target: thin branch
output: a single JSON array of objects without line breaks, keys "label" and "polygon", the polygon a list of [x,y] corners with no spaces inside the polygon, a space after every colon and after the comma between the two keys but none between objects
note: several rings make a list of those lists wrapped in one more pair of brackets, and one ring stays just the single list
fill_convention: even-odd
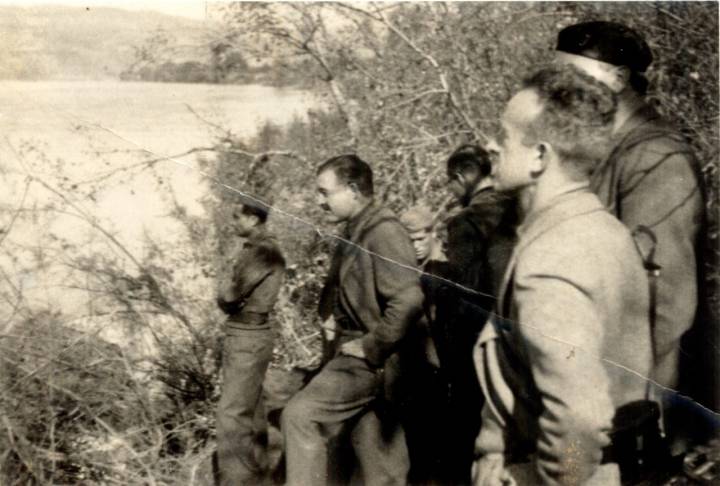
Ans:
[{"label": "thin branch", "polygon": [[0,238],[0,247],[3,243],[7,237],[19,215],[22,211],[29,189],[31,182],[30,178],[26,177],[26,181],[24,191],[20,203],[11,220],[8,226],[4,230]]},{"label": "thin branch", "polygon": [[431,89],[422,92],[418,94],[410,99],[406,100],[391,106],[387,109],[392,110],[399,108],[408,104],[411,104],[422,99],[427,96],[435,94],[441,94],[446,95],[449,93],[444,89]]},{"label": "thin branch", "polygon": [[228,129],[208,120],[195,111],[190,104],[184,102],[184,106],[196,117],[201,121],[211,127],[219,131],[224,133],[228,138],[232,137],[232,132]]}]

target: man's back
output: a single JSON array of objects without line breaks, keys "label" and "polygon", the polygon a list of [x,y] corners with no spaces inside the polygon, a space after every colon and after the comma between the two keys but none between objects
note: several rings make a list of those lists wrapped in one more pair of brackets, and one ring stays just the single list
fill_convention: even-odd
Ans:
[{"label": "man's back", "polygon": [[483,293],[492,295],[499,284],[510,256],[514,242],[514,233],[515,217],[512,198],[488,188],[476,194],[472,199],[470,204],[448,222],[448,260],[454,274],[454,281],[464,286]]},{"label": "man's back", "polygon": [[676,388],[678,377],[680,338],[693,325],[698,305],[698,241],[703,222],[704,209],[699,168],[690,148],[681,135],[660,119],[657,113],[648,106],[643,106],[620,128],[615,138],[616,145],[608,160],[596,170],[591,180],[591,186],[609,210],[632,231],[640,225],[651,229],[658,240],[654,259],[661,267],[657,291],[657,305],[656,340],[658,359],[654,372],[654,379],[664,386]]}]

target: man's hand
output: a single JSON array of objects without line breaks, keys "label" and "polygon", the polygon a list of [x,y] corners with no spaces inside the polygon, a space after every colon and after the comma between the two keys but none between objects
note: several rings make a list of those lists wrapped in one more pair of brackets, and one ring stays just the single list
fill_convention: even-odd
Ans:
[{"label": "man's hand", "polygon": [[362,339],[355,339],[342,344],[340,349],[341,353],[346,355],[351,356],[362,359],[365,359],[365,355],[362,344]]},{"label": "man's hand", "polygon": [[472,467],[472,476],[473,486],[514,486],[517,484],[504,468],[504,459],[502,454],[492,453],[476,459]]},{"label": "man's hand", "polygon": [[323,335],[327,343],[333,342],[337,334],[337,324],[332,315],[321,324],[323,331]]}]

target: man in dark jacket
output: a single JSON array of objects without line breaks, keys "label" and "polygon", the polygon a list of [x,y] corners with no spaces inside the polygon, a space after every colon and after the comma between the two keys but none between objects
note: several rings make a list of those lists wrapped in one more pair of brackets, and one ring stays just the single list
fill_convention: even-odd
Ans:
[{"label": "man in dark jacket", "polygon": [[255,430],[257,422],[264,423],[261,396],[263,380],[272,356],[275,330],[269,318],[275,304],[284,274],[285,262],[275,240],[264,232],[267,210],[255,205],[245,204],[234,216],[242,243],[240,250],[234,258],[231,275],[220,286],[217,303],[228,316],[225,326],[222,369],[222,389],[217,411],[218,464],[221,485],[259,484],[264,474],[262,461],[255,455],[260,446],[256,439],[262,431]]},{"label": "man in dark jacket", "polygon": [[[699,244],[703,229],[704,201],[699,165],[687,141],[643,99],[648,84],[643,74],[652,61],[652,54],[645,40],[636,32],[623,25],[609,22],[589,22],[569,26],[559,33],[557,47],[557,61],[575,65],[612,89],[618,97],[618,109],[614,120],[613,149],[608,159],[596,169],[591,178],[591,186],[609,210],[633,232],[640,226],[649,228],[657,240],[654,250],[654,263],[660,266],[660,275],[651,282],[652,293],[651,302],[654,363],[651,378],[663,388],[667,431],[681,447],[679,432],[690,430],[688,415],[674,417],[689,406],[674,390],[687,393],[711,407],[718,408],[717,397],[711,395],[720,389],[717,379],[717,359],[702,360],[714,354],[717,330],[716,323],[698,321],[700,281],[702,266],[699,260]],[[695,321],[695,332],[705,336],[700,348],[694,348],[684,341]],[[693,384],[681,379],[682,362],[687,360],[690,367]],[[650,238],[638,242],[648,257],[652,244]]]},{"label": "man in dark jacket", "polygon": [[455,439],[451,445],[450,462],[446,469],[450,476],[446,479],[453,483],[466,483],[469,479],[469,468],[473,458],[473,444],[480,426],[480,418],[477,413],[482,404],[482,396],[472,362],[472,347],[495,302],[496,290],[511,254],[514,242],[515,218],[513,197],[495,192],[492,186],[490,155],[479,146],[466,145],[457,149],[447,161],[448,188],[463,208],[447,225],[448,241],[447,248],[448,268],[446,278],[454,282],[456,286],[442,285],[439,291],[436,325],[441,331],[436,331],[441,367],[449,382],[450,428]]},{"label": "man in dark jacket", "polygon": [[[419,318],[423,298],[415,265],[415,253],[407,233],[393,213],[373,201],[372,169],[356,155],[344,155],[329,159],[317,171],[318,204],[327,211],[329,222],[346,224],[345,234],[340,238],[322,297],[321,308],[325,324],[335,336],[336,353],[305,388],[292,398],[283,412],[282,421],[286,447],[287,484],[309,486],[328,484],[332,479],[337,442],[380,395],[384,385],[383,371],[386,361],[395,351],[409,328]],[[382,443],[360,444],[355,445],[365,484],[404,484],[407,472],[407,450],[402,464],[393,463],[399,456],[395,454],[382,454]],[[405,447],[404,440],[398,446]]]}]

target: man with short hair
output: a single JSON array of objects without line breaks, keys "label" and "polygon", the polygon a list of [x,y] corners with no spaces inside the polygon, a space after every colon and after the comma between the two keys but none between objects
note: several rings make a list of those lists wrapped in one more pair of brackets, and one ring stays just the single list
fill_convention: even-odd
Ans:
[{"label": "man with short hair", "polygon": [[[635,31],[622,24],[598,21],[571,25],[558,33],[557,62],[574,65],[610,88],[619,97],[618,109],[613,121],[612,150],[607,159],[595,169],[591,179],[591,187],[608,209],[632,231],[641,226],[648,228],[657,240],[654,250],[654,261],[660,268],[658,277],[654,278],[653,331],[655,362],[650,378],[666,389],[666,426],[671,436],[684,433],[688,427],[689,416],[672,418],[685,407],[675,390],[687,393],[711,407],[718,408],[717,395],[719,388],[716,357],[717,324],[698,320],[698,302],[706,302],[705,298],[697,298],[703,289],[700,248],[705,206],[699,165],[684,137],[661,117],[644,99],[648,84],[643,74],[654,59],[646,41]],[[705,336],[697,349],[685,341],[695,320],[695,333]],[[642,242],[649,254],[652,241]],[[683,366],[686,376],[681,376],[682,361],[689,361]]]},{"label": "man with short hair", "polygon": [[447,272],[447,263],[442,243],[435,233],[435,216],[427,206],[421,204],[412,207],[401,214],[400,221],[407,231],[414,246],[418,265],[422,269],[421,284],[424,296],[423,315],[411,331],[400,353],[400,400],[402,404],[399,410],[407,444],[410,462],[409,483],[414,484],[445,484],[446,452],[455,439],[446,426],[449,415],[447,400],[448,383],[441,370],[435,342],[437,335],[437,291],[445,281],[444,277]]},{"label": "man with short hair", "polygon": [[482,326],[493,308],[498,285],[511,254],[515,239],[515,201],[511,195],[498,193],[492,186],[490,155],[484,148],[474,145],[463,145],[454,151],[447,161],[448,188],[463,209],[447,223],[448,240],[447,245],[448,270],[445,276],[456,285],[442,285],[438,291],[437,304],[437,327],[442,328],[442,332],[436,332],[441,367],[449,383],[450,423],[448,427],[455,439],[448,446],[446,471],[449,483],[467,483],[473,458],[473,444],[480,425],[480,419],[477,411],[482,405],[482,396],[472,362],[472,349]]},{"label": "man with short hair", "polygon": [[[339,445],[354,423],[382,393],[384,387],[383,368],[409,329],[420,315],[423,298],[415,265],[415,253],[406,232],[394,214],[374,201],[372,171],[368,164],[355,155],[342,155],[328,160],[319,167],[317,174],[318,203],[326,211],[329,222],[346,224],[344,235],[339,241],[321,299],[321,317],[335,334],[336,352],[307,386],[291,399],[283,412],[282,421],[286,447],[288,485],[316,486],[331,483],[333,463]],[[392,450],[401,449],[401,454],[385,454],[384,444],[360,442],[354,445],[362,471],[365,484],[405,484],[408,466],[404,438],[399,434],[399,443],[390,445]]]},{"label": "man with short hair", "polygon": [[434,232],[435,224],[435,219],[429,208],[423,205],[417,205],[406,210],[400,217],[400,221],[407,231],[413,244],[418,264],[422,269],[431,261],[442,261],[446,260],[442,246],[442,242],[438,239]]},{"label": "man with short hair", "polygon": [[476,291],[477,306],[488,310],[492,308],[497,288],[501,280],[514,243],[517,214],[515,197],[510,193],[500,193],[494,189],[491,174],[491,156],[484,148],[474,145],[464,145],[455,150],[447,162],[448,189],[455,197],[463,209],[447,223],[448,238],[447,251],[448,260],[455,273],[453,277],[455,282]]},{"label": "man with short hair", "polygon": [[274,238],[267,234],[264,229],[268,213],[267,208],[246,201],[233,215],[242,244],[239,252],[234,258],[231,274],[227,280],[221,283],[217,300],[219,306],[228,316],[225,326],[222,361],[222,388],[217,410],[217,452],[220,484],[228,486],[258,484],[265,474],[263,460],[256,458],[256,451],[262,447],[257,438],[264,432],[256,429],[256,422],[264,423],[264,410],[261,399],[263,381],[272,356],[275,331],[270,315],[276,302],[284,274],[285,261]]},{"label": "man with short hair", "polygon": [[629,231],[604,208],[598,197],[589,190],[589,175],[605,154],[616,104],[611,90],[571,66],[541,70],[509,101],[502,116],[502,130],[496,145],[498,161],[493,173],[496,188],[501,191],[518,191],[523,215],[518,238],[498,296],[497,313],[483,328],[475,348],[475,365],[486,402],[482,412],[482,427],[476,441],[477,458],[473,472],[475,485],[497,485],[509,480],[521,485],[620,485],[618,460],[636,460],[634,454],[643,435],[631,433],[623,443],[610,443],[610,433],[616,430],[632,431],[632,423],[623,423],[620,410],[646,398],[646,381],[651,364],[648,318],[648,286],[642,262]]}]

